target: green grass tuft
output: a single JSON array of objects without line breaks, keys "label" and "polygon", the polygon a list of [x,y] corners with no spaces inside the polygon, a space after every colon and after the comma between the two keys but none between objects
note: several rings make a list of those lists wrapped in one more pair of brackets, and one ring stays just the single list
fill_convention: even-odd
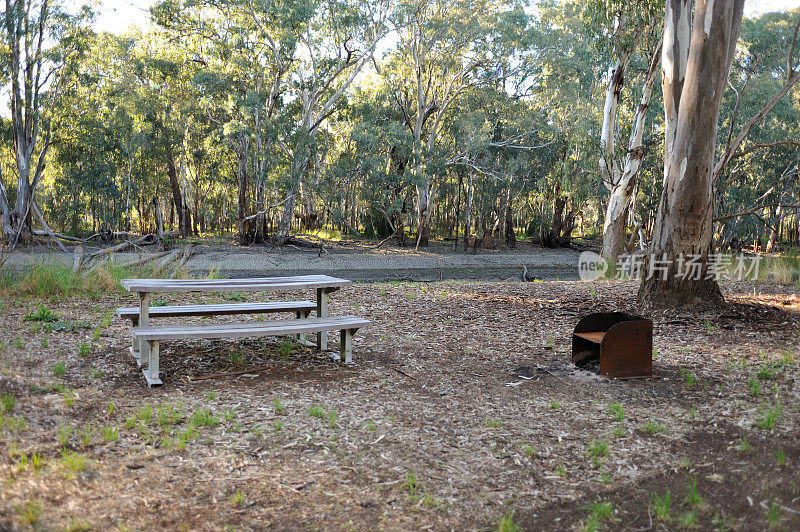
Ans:
[{"label": "green grass tuft", "polygon": [[601,530],[601,522],[608,520],[614,520],[614,513],[613,504],[608,501],[604,501],[594,503],[584,508],[589,512],[586,520],[579,528],[585,531],[592,531]]},{"label": "green grass tuft", "polygon": [[308,415],[312,417],[323,418],[327,415],[324,408],[320,406],[316,403],[312,403],[309,407],[307,411]]},{"label": "green grass tuft", "polygon": [[119,439],[119,432],[117,428],[113,426],[107,426],[102,429],[103,436],[104,442],[110,442],[117,443]]},{"label": "green grass tuft", "polygon": [[14,509],[22,520],[34,529],[37,529],[40,523],[43,510],[41,503],[37,501],[31,500],[24,506],[15,506]]},{"label": "green grass tuft", "polygon": [[697,483],[696,479],[692,479],[689,486],[689,489],[685,498],[686,503],[692,506],[696,506],[702,504],[702,499],[697,489]]},{"label": "green grass tuft", "polygon": [[613,415],[616,421],[621,422],[624,420],[624,407],[620,404],[614,403],[609,406],[609,409]]},{"label": "green grass tuft", "polygon": [[0,397],[0,404],[2,407],[2,412],[9,413],[13,411],[15,404],[15,399],[13,395],[9,394],[2,394]]},{"label": "green grass tuft", "polygon": [[667,428],[663,425],[652,421],[649,421],[643,425],[642,428],[643,431],[648,434],[665,433],[667,432]]},{"label": "green grass tuft", "polygon": [[191,420],[192,425],[196,427],[206,426],[209,427],[216,427],[220,425],[220,419],[216,416],[208,409],[204,408],[200,408],[192,415]]},{"label": "green grass tuft", "polygon": [[786,455],[783,449],[784,448],[779,448],[775,451],[774,456],[778,465],[783,465],[786,461]]},{"label": "green grass tuft", "polygon": [[655,516],[656,520],[663,522],[669,522],[671,518],[670,514],[671,510],[671,495],[669,489],[667,489],[662,497],[655,493],[652,496],[652,510]]},{"label": "green grass tuft", "polygon": [[282,414],[284,413],[286,409],[284,404],[283,404],[279,398],[275,398],[273,401],[274,411],[275,409],[276,414]]},{"label": "green grass tuft", "polygon": [[157,409],[157,416],[158,424],[163,427],[168,427],[177,424],[183,419],[184,415],[181,408],[177,408],[170,404],[160,405]]},{"label": "green grass tuft", "polygon": [[92,348],[91,344],[86,342],[79,342],[77,346],[78,348],[78,352],[79,356],[84,357],[85,357],[91,354]]},{"label": "green grass tuft", "polygon": [[588,450],[588,454],[593,457],[598,458],[607,457],[609,453],[609,446],[608,442],[600,440],[592,442],[589,446]]},{"label": "green grass tuft", "polygon": [[776,425],[782,415],[782,408],[780,404],[776,404],[775,406],[769,407],[763,409],[764,415],[755,422],[755,426],[763,430],[772,430]]},{"label": "green grass tuft", "polygon": [[23,319],[27,321],[40,322],[55,322],[60,319],[59,315],[55,313],[48,309],[46,305],[42,304],[39,304],[34,312],[30,314],[25,315]]},{"label": "green grass tuft", "polygon": [[62,452],[62,462],[63,466],[62,471],[62,475],[68,478],[74,477],[75,474],[85,471],[87,467],[88,461],[84,455],[64,449]]},{"label": "green grass tuft", "polygon": [[26,296],[44,298],[59,297],[82,294],[95,298],[102,292],[122,292],[120,281],[125,278],[138,277],[164,277],[164,272],[152,271],[152,267],[144,266],[136,270],[127,269],[111,262],[87,272],[74,272],[70,266],[53,261],[42,260],[30,265],[27,269],[17,272],[3,272],[0,276],[0,296]]},{"label": "green grass tuft", "polygon": [[499,519],[497,528],[497,532],[519,532],[522,530],[519,524],[514,521],[514,515],[513,511],[509,510],[508,513],[503,516]]}]

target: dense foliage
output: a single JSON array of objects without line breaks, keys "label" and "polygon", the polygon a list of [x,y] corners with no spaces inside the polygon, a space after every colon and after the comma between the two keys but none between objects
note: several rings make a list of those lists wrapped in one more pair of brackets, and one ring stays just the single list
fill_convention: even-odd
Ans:
[{"label": "dense foliage", "polygon": [[[337,0],[333,1],[163,0],[152,9],[152,29],[119,35],[90,31],[90,11],[74,17],[54,4],[49,15],[51,49],[42,61],[55,72],[43,87],[39,148],[49,146],[35,198],[51,228],[62,233],[83,234],[105,231],[152,232],[159,211],[166,227],[188,234],[231,232],[244,244],[321,230],[425,244],[429,234],[464,245],[513,246],[517,238],[530,237],[547,245],[561,245],[569,239],[599,237],[608,196],[598,165],[606,74],[623,46],[633,51],[616,117],[618,138],[627,139],[654,41],[660,31],[659,9],[645,11],[643,2],[543,0],[528,4],[511,0]],[[754,129],[735,153],[718,181],[715,236],[720,246],[773,245],[798,241],[800,193],[797,182],[800,92],[793,87]],[[797,12],[768,14],[745,21],[721,115],[719,151],[784,83]],[[663,173],[663,114],[657,82],[643,140],[643,160],[630,212],[645,234],[652,230]],[[19,163],[11,120],[2,118],[3,146],[0,167],[10,205],[15,202]],[[0,61],[4,85],[13,77],[13,61]],[[24,15],[12,10],[3,13],[4,21]],[[10,4],[41,5],[41,0],[19,0]],[[30,225],[39,227],[39,218],[28,212]],[[623,157],[626,143],[616,145]]]}]

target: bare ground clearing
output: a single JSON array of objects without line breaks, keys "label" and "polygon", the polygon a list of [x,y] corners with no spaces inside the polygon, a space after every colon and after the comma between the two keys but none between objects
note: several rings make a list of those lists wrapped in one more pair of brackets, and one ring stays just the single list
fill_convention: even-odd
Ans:
[{"label": "bare ground clearing", "polygon": [[[741,530],[800,527],[800,390],[798,386],[800,302],[793,286],[731,283],[723,287],[731,304],[725,311],[689,316],[674,312],[654,315],[657,380],[609,381],[574,369],[566,362],[571,328],[580,316],[595,309],[632,308],[636,286],[633,282],[472,283],[462,282],[358,284],[332,295],[331,314],[361,314],[375,323],[355,337],[355,367],[342,367],[320,354],[273,339],[267,341],[167,343],[162,353],[163,388],[148,390],[128,350],[127,324],[109,318],[115,307],[135,302],[124,293],[44,303],[61,318],[49,324],[23,320],[40,301],[23,298],[3,300],[0,318],[0,393],[14,395],[15,403],[0,427],[0,528],[23,529],[41,508],[40,527],[53,530],[80,523],[95,529],[326,529],[497,529],[498,518],[510,514],[525,529],[569,529],[589,523],[593,503],[610,502],[616,513],[600,523],[614,529],[674,529],[694,522],[703,529],[726,526]],[[668,488],[672,497],[668,516],[659,522],[653,494],[663,496]],[[235,376],[191,381],[188,377],[251,368],[262,369]],[[215,299],[166,295],[170,303]],[[688,497],[694,480],[700,501]]]}]

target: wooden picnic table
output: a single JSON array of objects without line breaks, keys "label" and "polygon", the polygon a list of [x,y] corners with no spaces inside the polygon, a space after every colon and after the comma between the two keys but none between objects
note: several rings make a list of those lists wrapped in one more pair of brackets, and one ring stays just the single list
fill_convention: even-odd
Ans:
[{"label": "wooden picnic table", "polygon": [[[344,286],[349,285],[352,281],[324,275],[305,275],[303,276],[269,277],[236,279],[122,279],[121,284],[127,291],[138,294],[139,302],[138,328],[147,328],[150,320],[150,294],[171,292],[180,293],[195,292],[199,293],[228,292],[261,292],[316,289],[316,314],[318,319],[327,317],[329,294]],[[151,360],[148,341],[133,339],[131,351],[137,362]],[[317,347],[321,350],[327,350],[327,331],[319,331],[317,335]],[[151,379],[148,373],[144,373],[150,384]]]}]

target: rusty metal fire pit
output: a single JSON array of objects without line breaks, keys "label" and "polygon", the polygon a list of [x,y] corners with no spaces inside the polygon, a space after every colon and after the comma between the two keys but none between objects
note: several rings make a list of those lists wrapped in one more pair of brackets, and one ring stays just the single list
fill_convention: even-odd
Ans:
[{"label": "rusty metal fire pit", "polygon": [[577,366],[585,366],[599,360],[599,373],[603,376],[623,379],[652,377],[652,340],[653,322],[648,319],[619,312],[595,313],[586,316],[579,321],[574,330],[572,340],[572,362]]}]

